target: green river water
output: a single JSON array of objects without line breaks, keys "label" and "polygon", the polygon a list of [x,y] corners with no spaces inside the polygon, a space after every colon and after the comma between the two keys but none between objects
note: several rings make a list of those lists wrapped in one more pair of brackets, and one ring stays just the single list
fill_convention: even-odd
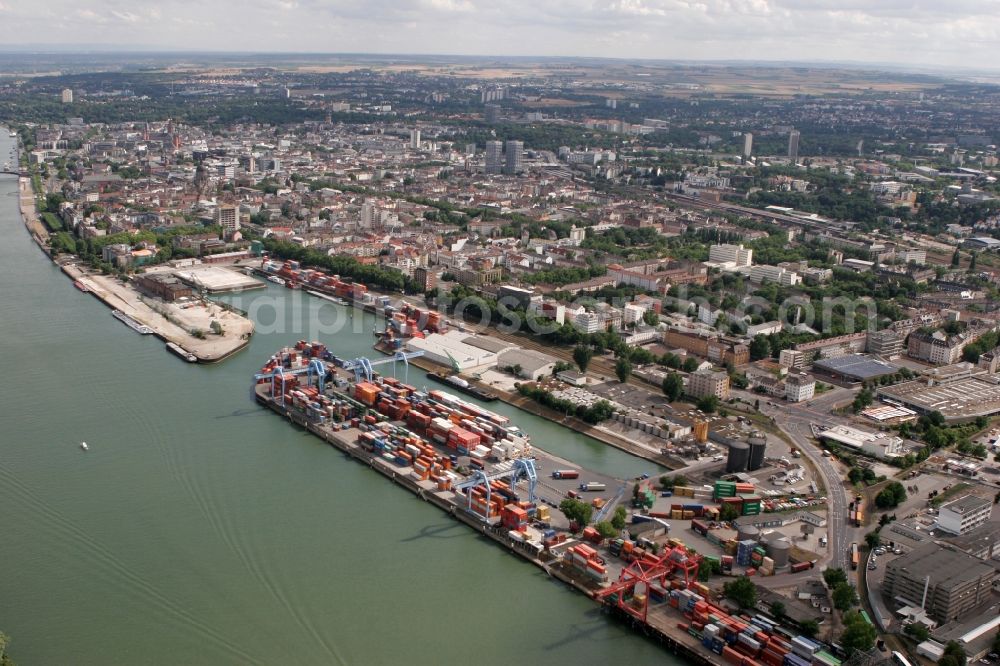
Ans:
[{"label": "green river water", "polygon": [[[310,335],[297,326],[296,303],[321,317],[345,316],[345,309],[278,287],[229,299],[252,311],[260,327],[248,349],[216,366],[192,366],[167,353],[158,338],[140,336],[112,318],[107,307],[77,290],[34,245],[17,217],[16,177],[0,176],[0,356],[5,364],[0,390],[0,629],[12,637],[11,654],[19,665],[229,664],[640,664],[676,662],[667,652],[603,616],[594,604],[384,479],[252,402],[249,378],[275,349]],[[490,407],[515,417],[538,446],[623,477],[653,470],[650,464],[496,402]],[[351,315],[360,321],[335,335],[320,335],[339,356],[371,355],[373,315]],[[13,141],[0,132],[0,155],[5,161]],[[417,369],[410,382],[425,385]]]}]

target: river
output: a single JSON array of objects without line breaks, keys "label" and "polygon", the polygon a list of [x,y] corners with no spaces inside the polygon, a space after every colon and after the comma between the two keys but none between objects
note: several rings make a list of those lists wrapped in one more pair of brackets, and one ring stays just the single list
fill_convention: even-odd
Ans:
[{"label": "river", "polygon": [[[192,366],[165,352],[162,341],[130,331],[93,297],[79,292],[33,244],[17,215],[16,177],[0,175],[0,357],[5,360],[0,405],[0,629],[12,637],[11,655],[19,665],[237,664],[535,664],[674,663],[673,656],[602,615],[591,602],[316,439],[252,403],[249,378],[275,349],[309,335],[296,331],[296,302],[323,317],[346,316],[346,309],[277,287],[228,299],[253,312],[259,330],[246,350],[216,366]],[[491,406],[512,416],[544,448],[620,476],[652,471],[650,464],[505,405]],[[361,322],[323,340],[341,356],[371,355],[373,316],[357,314]],[[0,132],[0,157],[8,155],[13,140]],[[424,385],[422,373],[414,368],[413,384]]]}]

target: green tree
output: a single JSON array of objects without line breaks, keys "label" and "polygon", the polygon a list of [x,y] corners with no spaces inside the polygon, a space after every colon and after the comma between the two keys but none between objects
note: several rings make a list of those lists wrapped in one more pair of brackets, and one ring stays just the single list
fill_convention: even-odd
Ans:
[{"label": "green tree", "polygon": [[923,625],[915,623],[905,625],[904,633],[914,638],[918,643],[925,641],[929,638],[929,630]]},{"label": "green tree", "polygon": [[727,503],[720,506],[719,517],[721,521],[731,521],[739,517],[739,510],[731,504]]},{"label": "green tree", "polygon": [[769,610],[772,616],[779,621],[786,616],[786,608],[784,603],[780,601],[775,601],[770,604]]},{"label": "green tree", "polygon": [[893,481],[875,496],[875,505],[880,509],[889,509],[894,508],[905,501],[907,497],[905,488],[899,481]]},{"label": "green tree", "polygon": [[828,588],[832,589],[838,584],[847,582],[847,576],[845,572],[842,568],[837,567],[835,568],[829,568],[823,571],[823,578]]},{"label": "green tree", "polygon": [[973,252],[971,255],[970,262],[968,270],[970,273],[975,271],[977,262],[977,253]]},{"label": "green tree", "polygon": [[670,402],[676,402],[683,394],[683,379],[677,372],[669,372],[664,378],[661,387],[664,394]]},{"label": "green tree", "polygon": [[750,359],[754,361],[769,358],[771,355],[771,346],[770,342],[766,336],[762,334],[759,334],[753,338],[749,346]]},{"label": "green tree", "polygon": [[757,598],[757,593],[755,584],[745,575],[735,580],[724,584],[723,590],[725,596],[740,606],[740,608],[751,608],[755,606]]},{"label": "green tree", "polygon": [[683,362],[682,367],[684,371],[689,373],[693,372],[697,369],[700,364],[696,358],[692,356],[687,356]]},{"label": "green tree", "polygon": [[936,662],[941,666],[965,666],[967,661],[967,656],[965,651],[959,643],[955,641],[949,641],[945,647],[943,657]]},{"label": "green tree", "polygon": [[815,620],[807,620],[799,624],[801,634],[811,639],[819,633],[819,623]]},{"label": "green tree", "polygon": [[618,506],[616,509],[614,514],[611,519],[611,523],[616,530],[620,531],[625,528],[627,521],[627,510],[622,506]]},{"label": "green tree", "polygon": [[879,546],[881,542],[881,537],[877,531],[872,531],[865,535],[865,540],[870,550],[873,550]]},{"label": "green tree", "polygon": [[663,489],[670,490],[676,487],[685,487],[688,482],[687,478],[682,474],[677,474],[673,476],[662,476],[660,479],[660,484]]},{"label": "green tree", "polygon": [[593,525],[603,539],[608,539],[617,536],[620,530],[616,529],[610,521],[601,521]]},{"label": "green tree", "polygon": [[579,368],[581,373],[586,373],[588,366],[593,355],[593,351],[589,346],[583,345],[578,345],[573,352],[573,359]]},{"label": "green tree", "polygon": [[568,520],[577,523],[581,528],[589,523],[592,517],[593,511],[593,507],[590,503],[581,501],[571,498],[567,498],[560,503],[559,508]]},{"label": "green tree", "polygon": [[718,407],[719,403],[718,397],[714,395],[709,395],[701,398],[697,401],[696,406],[698,409],[707,414],[714,413]]},{"label": "green tree", "polygon": [[960,252],[958,248],[956,248],[952,256],[951,263],[951,267],[955,268],[959,267],[960,263]]},{"label": "green tree", "polygon": [[843,624],[845,628],[842,634],[840,643],[849,655],[859,652],[867,652],[873,648],[877,635],[875,627],[867,622],[857,611],[847,611],[843,617]]},{"label": "green tree", "polygon": [[621,383],[625,383],[631,375],[632,370],[632,366],[628,359],[624,357],[620,357],[615,364],[615,374]]},{"label": "green tree", "polygon": [[656,326],[659,322],[659,315],[655,311],[651,310],[646,310],[643,315],[643,320],[647,325],[652,326]]},{"label": "green tree", "polygon": [[832,594],[832,598],[834,607],[843,612],[849,610],[854,606],[858,604],[858,599],[856,591],[853,586],[846,582],[835,585]]},{"label": "green tree", "polygon": [[872,404],[874,395],[870,389],[864,388],[857,394],[852,403],[852,410],[857,413],[863,410]]}]

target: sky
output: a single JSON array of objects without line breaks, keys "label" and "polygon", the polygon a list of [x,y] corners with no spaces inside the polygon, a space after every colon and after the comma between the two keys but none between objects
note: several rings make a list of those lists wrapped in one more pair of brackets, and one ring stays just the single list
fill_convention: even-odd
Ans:
[{"label": "sky", "polygon": [[210,51],[582,56],[684,60],[777,60],[887,63],[992,69],[1000,65],[1000,0],[0,0],[0,44],[7,48],[22,44],[84,44],[93,51],[95,47]]}]

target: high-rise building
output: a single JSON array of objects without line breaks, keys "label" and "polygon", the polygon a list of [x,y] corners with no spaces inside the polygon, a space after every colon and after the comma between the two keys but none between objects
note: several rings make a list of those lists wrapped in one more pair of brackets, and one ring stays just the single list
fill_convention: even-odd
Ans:
[{"label": "high-rise building", "polygon": [[502,141],[487,141],[485,145],[485,170],[487,174],[501,174],[503,165],[502,162],[503,146]]},{"label": "high-rise building", "polygon": [[753,139],[753,134],[748,132],[744,134],[743,158],[748,158],[752,155]]},{"label": "high-rise building", "polygon": [[484,111],[484,118],[487,123],[497,123],[500,118],[501,106],[494,104],[486,104]]},{"label": "high-rise building", "polygon": [[797,163],[799,155],[799,148],[800,132],[797,130],[791,130],[789,134],[788,151],[788,158],[793,163]]},{"label": "high-rise building", "polygon": [[417,150],[420,148],[421,138],[421,133],[419,129],[410,129],[410,148],[413,150]]},{"label": "high-rise building", "polygon": [[239,213],[237,207],[233,205],[221,205],[216,208],[215,217],[215,223],[222,228],[225,236],[228,237],[233,233],[240,229]]},{"label": "high-rise building", "polygon": [[515,175],[523,171],[523,142],[514,140],[508,140],[505,147],[506,152],[504,173],[508,175]]},{"label": "high-rise building", "polygon": [[374,202],[369,199],[364,202],[361,208],[361,227],[364,228],[369,229],[374,227],[376,218],[376,210]]},{"label": "high-rise building", "polygon": [[63,104],[72,104],[74,100],[74,94],[72,90],[68,88],[61,91],[61,100]]}]

